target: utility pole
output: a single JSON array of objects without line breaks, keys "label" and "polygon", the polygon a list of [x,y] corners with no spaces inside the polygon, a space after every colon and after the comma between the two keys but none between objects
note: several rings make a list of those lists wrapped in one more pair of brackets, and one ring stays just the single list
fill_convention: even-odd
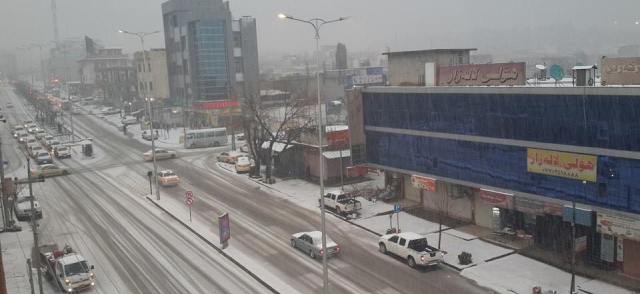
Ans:
[{"label": "utility pole", "polygon": [[57,9],[56,0],[51,0],[51,4],[52,18],[54,34],[54,40],[57,44],[59,41],[59,32],[58,28]]},{"label": "utility pole", "polygon": [[[27,173],[28,173],[27,180],[28,184],[31,212],[30,219],[31,217],[31,223],[33,234],[34,245],[34,249],[37,253],[39,251],[38,232],[38,225],[35,218],[34,196],[33,195],[31,174],[30,165],[30,159],[31,158],[27,157],[27,168],[28,166]],[[39,293],[43,294],[42,281],[42,274],[40,270],[40,259],[36,259],[37,276],[39,288]],[[44,178],[39,181],[44,182]]]},{"label": "utility pole", "polygon": [[6,232],[10,222],[10,217],[8,211],[8,207],[6,199],[9,195],[4,195],[4,187],[6,183],[5,184],[4,175],[4,160],[2,154],[2,144],[0,140],[0,177],[1,183],[0,188],[2,195],[2,203],[3,211],[2,209],[3,221],[3,230]]}]

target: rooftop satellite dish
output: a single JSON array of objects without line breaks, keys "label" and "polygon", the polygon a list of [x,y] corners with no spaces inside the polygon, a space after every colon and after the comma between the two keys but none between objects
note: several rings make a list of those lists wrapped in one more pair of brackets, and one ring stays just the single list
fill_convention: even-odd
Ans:
[{"label": "rooftop satellite dish", "polygon": [[542,70],[546,69],[546,66],[544,65],[539,64],[535,66],[538,70]]},{"label": "rooftop satellite dish", "polygon": [[556,80],[557,81],[559,81],[563,79],[565,75],[564,71],[560,65],[555,64],[550,67],[550,76]]}]

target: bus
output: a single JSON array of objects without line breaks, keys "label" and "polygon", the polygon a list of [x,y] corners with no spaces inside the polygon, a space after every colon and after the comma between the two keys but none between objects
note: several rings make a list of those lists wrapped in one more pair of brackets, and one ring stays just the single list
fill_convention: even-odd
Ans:
[{"label": "bus", "polygon": [[228,139],[227,132],[226,128],[209,128],[211,129],[206,129],[190,130],[186,132],[186,141],[185,146],[189,148],[216,147],[226,145],[228,144]]}]

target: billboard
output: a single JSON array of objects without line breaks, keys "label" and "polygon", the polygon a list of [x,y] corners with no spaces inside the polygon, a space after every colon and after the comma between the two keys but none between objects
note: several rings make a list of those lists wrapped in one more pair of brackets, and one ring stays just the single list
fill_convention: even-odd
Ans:
[{"label": "billboard", "polygon": [[628,58],[608,58],[604,57],[601,62],[601,71],[602,79],[601,83],[603,86],[608,85],[640,85],[640,57]]},{"label": "billboard", "polygon": [[556,151],[527,148],[527,172],[536,173],[585,181],[596,182],[597,160],[597,156],[569,153]]},{"label": "billboard", "polygon": [[383,67],[368,67],[370,68],[355,69],[351,69],[345,70],[345,89],[349,89],[355,86],[365,86],[380,85],[384,85],[386,81],[386,76],[385,76]]},{"label": "billboard", "polygon": [[232,107],[239,107],[240,105],[241,104],[237,101],[233,101],[223,100],[222,101],[200,102],[194,102],[192,106],[196,109],[208,110],[217,109],[224,109]]},{"label": "billboard", "polygon": [[451,66],[438,66],[436,84],[438,86],[504,86],[525,85],[526,78],[525,73],[525,62],[518,63],[504,63],[482,64],[475,64]]},{"label": "billboard", "polygon": [[431,178],[416,175],[412,175],[411,180],[412,185],[416,188],[431,192],[436,192],[436,180]]}]

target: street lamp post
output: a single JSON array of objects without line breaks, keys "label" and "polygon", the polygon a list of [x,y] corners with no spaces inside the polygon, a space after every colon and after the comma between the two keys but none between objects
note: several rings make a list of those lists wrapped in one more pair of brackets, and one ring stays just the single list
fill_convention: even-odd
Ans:
[{"label": "street lamp post", "polygon": [[[158,178],[157,174],[157,170],[155,141],[152,116],[152,111],[151,102],[153,101],[153,97],[149,97],[146,86],[145,84],[142,88],[144,98],[147,103],[148,109],[148,116],[150,132],[152,147],[152,151],[154,179],[156,190],[156,198],[159,202],[160,198],[160,194]],[[124,30],[119,30],[119,33],[127,34],[135,36],[139,38],[141,46],[142,52],[142,65],[143,73],[146,66],[147,58],[145,49],[144,44],[144,37],[158,33],[160,31],[148,32],[131,32]]]},{"label": "street lamp post", "polygon": [[318,18],[314,18],[307,20],[299,19],[292,16],[281,13],[277,15],[279,19],[287,19],[310,24],[313,28],[315,32],[315,45],[317,69],[316,75],[317,83],[317,113],[319,162],[320,200],[321,220],[322,242],[322,252],[326,254],[322,254],[323,274],[323,293],[328,293],[328,275],[326,241],[326,223],[325,216],[324,193],[324,163],[322,151],[322,142],[323,144],[322,135],[323,128],[322,121],[322,100],[320,94],[320,70],[321,66],[319,46],[320,34],[320,28],[326,24],[343,21],[347,19],[346,17],[342,17],[332,20],[326,20]]}]

